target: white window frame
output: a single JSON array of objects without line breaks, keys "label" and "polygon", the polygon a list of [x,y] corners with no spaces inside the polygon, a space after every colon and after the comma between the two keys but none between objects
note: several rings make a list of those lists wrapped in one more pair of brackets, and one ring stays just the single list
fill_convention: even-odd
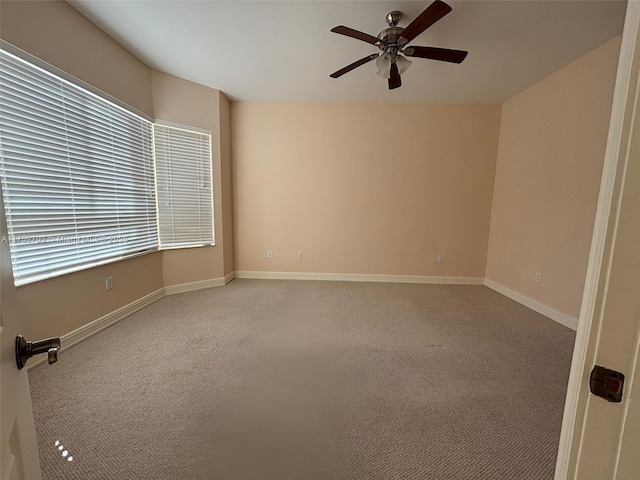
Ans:
[{"label": "white window frame", "polygon": [[[7,63],[4,111],[11,120],[3,131],[2,172],[9,238],[12,260],[15,285],[21,285],[151,252],[157,250],[157,214],[155,210],[155,180],[153,166],[152,122],[150,118],[61,71],[2,41],[0,45]],[[73,216],[73,222],[63,219]]]},{"label": "white window frame", "polygon": [[[159,249],[164,250],[210,246],[215,246],[215,225],[214,196],[215,190],[213,170],[213,154],[212,135],[210,130],[176,123],[164,120],[156,119],[153,128],[154,141],[153,145],[156,186],[156,197],[158,217],[158,235]],[[206,225],[199,229],[198,236],[191,240],[182,240],[176,239],[176,230],[180,230],[180,226],[175,226],[175,220],[172,214],[161,204],[170,201],[170,194],[164,190],[171,187],[175,179],[168,178],[171,174],[166,171],[167,163],[178,163],[186,161],[191,164],[206,161],[206,168],[198,173],[208,174],[208,192],[203,195],[192,194],[196,188],[202,187],[189,180],[193,189],[189,192],[179,188],[184,206],[185,195],[190,196],[194,204],[208,209],[200,214],[200,222],[205,217],[210,218],[210,227],[207,228],[209,222],[205,218]],[[166,152],[160,153],[161,148],[156,144],[160,143],[156,133],[158,129],[164,129],[196,135],[206,138],[208,152],[200,152],[207,156],[197,155],[201,158],[195,158],[191,155],[189,159],[183,159],[178,158],[166,159]],[[184,155],[189,155],[194,152],[191,148],[191,152],[177,152]],[[211,236],[206,238],[204,234],[210,232]],[[190,212],[191,216],[196,216],[196,212]],[[167,224],[166,228],[162,225],[163,221]],[[206,200],[208,205],[202,204]],[[180,180],[185,181],[184,177]],[[194,144],[193,148],[197,148]]]},{"label": "white window frame", "polygon": [[[158,250],[158,230],[157,207],[155,196],[155,166],[153,160],[153,119],[147,115],[109,95],[41,60],[4,41],[0,41],[0,49],[6,52],[8,60],[17,65],[23,61],[27,63],[26,70],[35,72],[50,81],[52,85],[58,83],[63,90],[66,88],[78,95],[83,95],[87,102],[91,105],[93,101],[102,102],[98,104],[106,111],[114,111],[117,119],[121,116],[126,119],[138,119],[133,121],[136,126],[138,121],[142,126],[140,132],[140,143],[135,142],[131,144],[130,148],[141,151],[141,153],[133,153],[132,149],[128,153],[136,158],[142,154],[142,163],[136,162],[134,168],[138,168],[138,171],[131,173],[124,173],[124,183],[119,184],[116,190],[123,190],[128,187],[126,175],[132,175],[138,179],[134,183],[134,190],[130,190],[132,195],[138,199],[142,198],[140,190],[136,190],[140,185],[140,181],[138,177],[143,178],[145,197],[140,201],[146,205],[150,203],[150,209],[140,217],[139,214],[139,204],[134,202],[133,197],[118,197],[119,198],[125,198],[124,202],[129,202],[128,198],[135,203],[127,203],[127,208],[131,205],[138,205],[138,207],[133,207],[135,211],[133,217],[135,219],[133,228],[129,230],[123,227],[123,232],[127,233],[133,230],[133,237],[129,238],[135,241],[137,233],[142,229],[147,241],[124,247],[124,251],[119,251],[109,252],[109,246],[105,247],[109,242],[113,244],[124,243],[124,241],[116,240],[119,238],[124,240],[117,232],[113,232],[114,236],[110,239],[105,236],[98,238],[101,232],[99,228],[96,232],[90,230],[85,234],[80,234],[78,230],[74,227],[67,231],[63,229],[48,236],[44,235],[26,235],[28,229],[22,229],[18,228],[18,223],[14,224],[12,230],[12,205],[11,201],[5,202],[5,206],[10,233],[8,239],[0,239],[4,241],[15,241],[24,238],[25,242],[29,242],[35,246],[33,251],[29,252],[15,245],[11,250],[12,254],[12,262],[14,269],[14,281],[18,286],[61,275],[129,258],[154,252]],[[39,252],[53,252],[58,246],[60,251],[63,251],[65,242],[69,245],[75,245],[76,247],[82,244],[87,246],[87,252],[93,249],[97,255],[92,258],[90,254],[78,261],[65,263],[61,262],[45,268],[44,264],[37,266],[42,268],[30,271],[30,273],[20,267],[15,257],[18,251],[23,251],[22,255],[30,255],[35,251],[36,256]],[[9,123],[7,128],[4,145],[8,148],[4,153],[0,151],[3,160],[6,159],[7,169],[3,169],[3,174],[12,168],[7,164],[13,160],[15,165],[21,168],[20,160],[14,160],[23,154],[15,153],[15,145],[19,145],[22,143],[17,140],[10,140],[8,133],[14,123]],[[95,160],[100,155],[94,154],[95,150],[91,150],[88,157],[89,161],[83,162],[89,165],[80,165],[77,170],[72,170],[78,172],[93,185],[97,184],[104,172],[96,174],[96,170],[91,168],[91,160]],[[47,203],[48,193],[39,193],[33,190],[30,185],[21,189],[30,196],[29,201],[35,201],[36,206],[32,207],[37,209],[40,198],[44,198],[43,203]],[[90,213],[85,217],[92,221],[95,210],[100,208],[95,206],[96,202],[93,189],[85,189],[89,198],[85,203],[85,205],[89,204],[88,210]],[[39,154],[45,163],[55,156],[47,150],[41,150]],[[11,200],[11,194],[12,190],[11,186],[5,183],[5,175],[3,175],[3,183],[6,188],[4,194],[6,199]],[[6,92],[12,92],[7,94],[19,93],[20,84],[16,84],[16,89],[9,89],[9,77],[7,77],[7,87]],[[9,177],[19,191],[20,177]],[[21,99],[21,97],[13,97],[18,99],[13,103],[18,106],[26,105]],[[50,138],[54,138],[56,142],[61,143],[58,131]],[[93,147],[97,137],[89,136],[89,141]],[[28,138],[39,139],[38,133],[31,133]],[[88,122],[96,121],[99,117],[90,116]],[[66,154],[71,162],[71,155],[67,152],[60,157],[62,158]],[[106,201],[118,203],[117,199],[112,201],[109,196]],[[84,134],[83,127],[75,129]],[[126,156],[119,156],[120,160],[132,157]],[[121,140],[116,136],[111,136],[117,142]],[[125,160],[125,164],[119,168],[125,170],[127,165]],[[45,165],[38,160],[39,156],[34,159],[41,165]],[[95,182],[91,180],[93,174],[97,177]],[[98,162],[97,167],[101,168],[103,164]],[[122,212],[125,207],[121,206],[119,211]],[[31,211],[24,207],[23,211],[27,212]],[[86,113],[83,106],[80,112]],[[102,216],[109,219],[109,214]],[[98,234],[92,237],[91,233],[96,233]],[[125,128],[130,128],[127,122]],[[5,162],[2,162],[0,166],[4,166]],[[99,186],[96,191],[101,192]],[[30,146],[29,142],[23,144]],[[62,213],[65,217],[69,214]],[[55,197],[57,192],[51,195]],[[114,172],[119,169],[113,168]],[[19,60],[12,59],[13,56]],[[138,173],[142,170],[145,170],[140,174]],[[59,119],[60,115],[54,118]],[[71,145],[67,140],[67,145]],[[66,187],[62,187],[64,192]],[[37,91],[33,88],[32,92]],[[35,110],[37,113],[41,110]],[[148,129],[148,137],[146,132]],[[99,130],[94,129],[94,132]],[[31,128],[28,124],[27,127]]]},{"label": "white window frame", "polygon": [[[160,249],[160,225],[157,190],[158,186],[155,156],[155,146],[153,142],[153,125],[157,123],[161,126],[181,129],[191,132],[209,135],[209,159],[208,163],[211,194],[211,242],[192,242],[187,245],[163,246],[162,249],[173,249],[215,245],[215,212],[212,137],[211,131],[199,128],[161,120],[155,120],[146,114],[130,106],[116,98],[57,68],[0,39],[0,49],[30,64],[36,68],[53,75],[77,88],[84,90],[87,94],[95,96],[148,122],[151,126],[151,148],[153,159],[152,165],[153,171],[153,187],[155,198],[155,244],[150,248],[140,251],[107,258],[101,258],[64,267],[21,278],[19,274],[15,276],[15,285],[22,285],[48,278],[54,277],[137,256],[155,252]],[[10,214],[10,205],[8,211]]]}]

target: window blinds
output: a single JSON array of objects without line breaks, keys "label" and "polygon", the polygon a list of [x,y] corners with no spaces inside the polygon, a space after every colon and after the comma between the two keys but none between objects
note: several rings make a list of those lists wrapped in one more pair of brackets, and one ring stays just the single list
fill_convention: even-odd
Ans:
[{"label": "window blinds", "polygon": [[160,248],[165,248],[208,245],[214,245],[213,224],[213,204],[211,138],[210,134],[164,125],[154,124],[154,146],[156,170],[159,237]]},{"label": "window blinds", "polygon": [[150,122],[75,85],[4,51],[0,51],[0,164],[11,254],[16,285],[101,263],[158,247],[152,144],[152,126]]}]

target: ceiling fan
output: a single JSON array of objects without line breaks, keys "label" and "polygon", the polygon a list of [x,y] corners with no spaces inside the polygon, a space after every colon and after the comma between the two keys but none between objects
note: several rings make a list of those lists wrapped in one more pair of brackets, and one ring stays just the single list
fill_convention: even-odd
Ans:
[{"label": "ceiling fan", "polygon": [[377,74],[388,79],[388,89],[394,89],[401,86],[401,79],[400,75],[406,71],[412,62],[405,57],[423,58],[460,64],[467,57],[468,51],[432,47],[416,46],[407,47],[408,43],[446,15],[453,9],[442,0],[436,0],[431,4],[405,28],[397,26],[402,14],[398,11],[393,11],[387,14],[386,20],[389,27],[381,31],[376,37],[342,25],[332,28],[331,32],[354,38],[377,46],[383,52],[369,55],[331,74],[330,77],[337,78],[375,59],[378,70]]}]

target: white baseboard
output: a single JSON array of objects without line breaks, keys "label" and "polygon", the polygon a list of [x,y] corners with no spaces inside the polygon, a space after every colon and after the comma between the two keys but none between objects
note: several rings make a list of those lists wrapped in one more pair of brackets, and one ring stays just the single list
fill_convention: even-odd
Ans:
[{"label": "white baseboard", "polygon": [[235,278],[256,279],[299,280],[351,281],[361,282],[415,283],[424,284],[449,284],[472,285],[484,285],[484,278],[480,277],[460,277],[438,276],[396,275],[370,274],[321,273],[299,272],[277,272],[255,271],[235,271]]},{"label": "white baseboard", "polygon": [[[169,286],[159,289],[151,293],[70,332],[60,337],[61,339],[61,352],[114,324],[135,312],[151,304],[167,295],[170,295],[225,285],[234,278],[234,271],[224,277]],[[31,368],[45,361],[46,357],[30,360],[26,368]]]},{"label": "white baseboard", "polygon": [[[61,336],[61,346],[60,351],[63,351],[71,347],[95,334],[116,323],[139,310],[159,300],[165,296],[165,289],[161,288],[95,320]],[[29,361],[27,368],[31,368],[47,360],[47,356]]]},{"label": "white baseboard", "polygon": [[[228,274],[224,277],[169,286],[157,290],[120,308],[62,336],[61,341],[61,350],[64,350],[84,340],[165,296],[225,285],[235,278],[258,279],[345,281],[432,284],[484,285],[541,314],[575,331],[578,325],[578,319],[554,309],[491,280],[477,277],[422,276],[406,275],[356,274],[290,272],[240,271],[236,271]],[[31,368],[43,362],[46,358],[29,361],[27,368]]]},{"label": "white baseboard", "polygon": [[576,331],[578,326],[578,319],[555,309],[500,284],[485,278],[484,285],[503,295],[557,322],[566,327]]},{"label": "white baseboard", "polygon": [[61,348],[66,349],[78,343],[100,331],[114,324],[128,316],[164,297],[165,293],[163,288],[161,288],[95,320],[85,325],[66,334],[61,337]]},{"label": "white baseboard", "polygon": [[186,283],[175,285],[166,286],[164,290],[165,290],[166,295],[170,295],[205,289],[213,287],[222,286],[229,282],[225,279],[228,277],[220,277],[218,278],[210,279]]}]

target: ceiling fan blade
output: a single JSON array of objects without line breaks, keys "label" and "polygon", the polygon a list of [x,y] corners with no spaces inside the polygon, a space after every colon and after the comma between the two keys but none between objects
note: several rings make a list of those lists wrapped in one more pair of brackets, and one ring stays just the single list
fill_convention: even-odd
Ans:
[{"label": "ceiling fan blade", "polygon": [[331,33],[332,32],[347,36],[375,45],[379,43],[379,39],[373,36],[359,31],[345,26],[340,25],[335,27],[331,29]]},{"label": "ceiling fan blade", "polygon": [[468,53],[467,51],[430,47],[414,46],[416,47],[407,47],[404,51],[405,56],[414,57],[436,60],[460,64],[466,57]]},{"label": "ceiling fan blade", "polygon": [[403,37],[409,42],[419,35],[428,28],[449,13],[452,9],[449,5],[440,0],[436,0],[428,7],[405,28],[401,34],[401,37]]},{"label": "ceiling fan blade", "polygon": [[361,59],[335,72],[329,76],[333,78],[337,78],[362,65],[378,57],[378,54],[372,54]]},{"label": "ceiling fan blade", "polygon": [[401,78],[396,63],[394,62],[391,66],[391,74],[388,81],[389,90],[393,89],[398,88],[401,86]]}]

